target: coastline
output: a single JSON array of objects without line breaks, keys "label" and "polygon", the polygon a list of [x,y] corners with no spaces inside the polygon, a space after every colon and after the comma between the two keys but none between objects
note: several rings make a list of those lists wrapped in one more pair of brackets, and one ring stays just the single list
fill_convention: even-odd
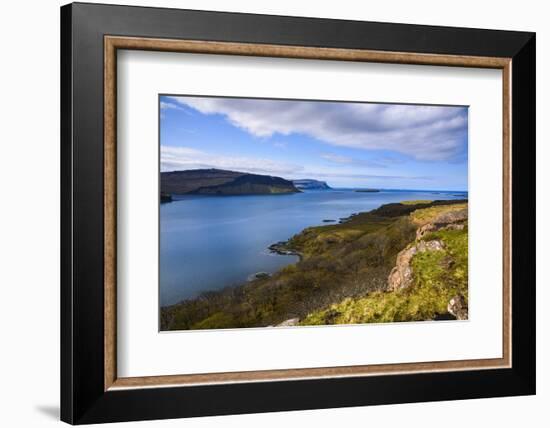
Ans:
[{"label": "coastline", "polygon": [[[298,256],[299,260],[271,274],[263,272],[252,273],[246,283],[218,290],[205,292],[193,299],[187,299],[175,304],[161,307],[161,330],[173,330],[272,326],[294,320],[292,325],[307,322],[309,326],[318,323],[330,324],[337,319],[332,313],[314,316],[329,307],[347,299],[359,299],[387,288],[387,277],[395,266],[395,259],[404,248],[411,244],[417,231],[409,218],[415,211],[467,204],[467,199],[425,201],[427,200],[384,204],[373,210],[357,213],[339,219],[338,223],[333,223],[308,227],[286,240],[273,243],[268,248],[272,253]],[[391,246],[383,256],[377,256],[376,251],[365,249],[365,260],[356,259],[353,247],[363,245],[367,238],[391,241]],[[369,281],[361,280],[361,269],[371,270]],[[443,314],[433,314],[433,319],[442,319]],[[243,297],[251,298],[255,305],[248,302]],[[354,285],[356,281],[364,284]],[[342,268],[342,263],[348,270]]]}]

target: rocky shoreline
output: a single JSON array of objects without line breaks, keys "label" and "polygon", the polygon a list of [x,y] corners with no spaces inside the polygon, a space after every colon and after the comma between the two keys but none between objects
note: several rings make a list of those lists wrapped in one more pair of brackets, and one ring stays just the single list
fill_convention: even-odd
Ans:
[{"label": "rocky shoreline", "polygon": [[302,254],[296,250],[289,247],[290,239],[286,241],[280,241],[269,245],[268,250],[272,253],[289,256],[290,255],[294,256],[298,256],[301,260]]},{"label": "rocky shoreline", "polygon": [[[268,250],[272,253],[280,255],[290,256],[288,255],[298,256],[301,260],[303,256],[300,252],[291,246],[292,237],[285,241],[279,241],[272,244],[268,246]],[[361,213],[352,213],[346,217],[342,217],[337,220],[333,219],[323,219],[322,222],[325,223],[332,223],[343,224],[352,220]]]},{"label": "rocky shoreline", "polygon": [[271,274],[267,272],[261,271],[252,274],[248,276],[247,280],[249,281],[253,281],[259,279],[266,279],[272,276],[271,275]]}]

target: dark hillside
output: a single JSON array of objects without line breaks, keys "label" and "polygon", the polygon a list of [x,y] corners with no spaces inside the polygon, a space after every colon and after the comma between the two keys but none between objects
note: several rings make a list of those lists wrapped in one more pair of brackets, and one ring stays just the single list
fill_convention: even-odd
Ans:
[{"label": "dark hillside", "polygon": [[191,170],[167,172],[161,173],[161,192],[168,195],[177,194],[233,195],[262,194],[274,194],[295,193],[299,192],[292,182],[279,177],[215,169],[202,169],[200,170]]}]

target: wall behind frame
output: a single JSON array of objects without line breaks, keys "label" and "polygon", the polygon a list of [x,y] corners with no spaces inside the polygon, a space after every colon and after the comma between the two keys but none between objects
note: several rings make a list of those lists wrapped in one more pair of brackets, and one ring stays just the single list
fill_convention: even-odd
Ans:
[{"label": "wall behind frame", "polygon": [[[10,2],[3,7],[1,30],[5,63],[0,81],[2,124],[0,128],[0,180],[2,192],[2,208],[0,212],[0,277],[2,304],[0,315],[4,351],[0,358],[0,374],[3,380],[2,397],[4,401],[2,420],[9,427],[59,427],[59,171],[59,6],[67,2],[56,0],[30,0],[26,2]],[[538,274],[538,396],[311,411],[135,423],[125,423],[124,427],[152,426],[157,427],[237,427],[242,428],[294,426],[328,427],[365,424],[372,426],[445,427],[468,427],[488,422],[501,428],[521,426],[528,420],[540,427],[547,416],[544,405],[550,402],[550,369],[542,364],[550,355],[550,314],[542,308],[550,293],[543,285],[549,281],[548,275],[540,268]],[[444,8],[441,2],[433,0],[378,2],[358,2],[354,0],[303,2],[292,0],[269,0],[262,2],[247,0],[124,0],[103,2],[113,3],[303,16],[518,30],[537,31],[537,76],[549,75],[550,30],[546,21],[548,14],[542,1],[526,0],[521,2],[465,0]],[[550,239],[550,225],[542,219],[550,206],[543,184],[550,183],[550,169],[544,166],[550,163],[550,146],[541,142],[550,140],[550,126],[543,119],[550,116],[550,107],[545,100],[550,94],[549,79],[539,79],[537,115],[538,165],[538,265],[543,267],[550,258],[550,251],[546,244]]]}]

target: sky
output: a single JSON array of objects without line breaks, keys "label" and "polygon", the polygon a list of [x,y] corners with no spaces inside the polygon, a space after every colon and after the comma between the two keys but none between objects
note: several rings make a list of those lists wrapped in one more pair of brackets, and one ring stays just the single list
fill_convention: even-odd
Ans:
[{"label": "sky", "polygon": [[468,107],[286,100],[217,97],[165,96],[159,97],[160,116],[161,171],[213,168],[277,176],[287,179],[315,179],[327,182],[331,187],[350,188],[411,189],[434,190],[468,190]]}]

